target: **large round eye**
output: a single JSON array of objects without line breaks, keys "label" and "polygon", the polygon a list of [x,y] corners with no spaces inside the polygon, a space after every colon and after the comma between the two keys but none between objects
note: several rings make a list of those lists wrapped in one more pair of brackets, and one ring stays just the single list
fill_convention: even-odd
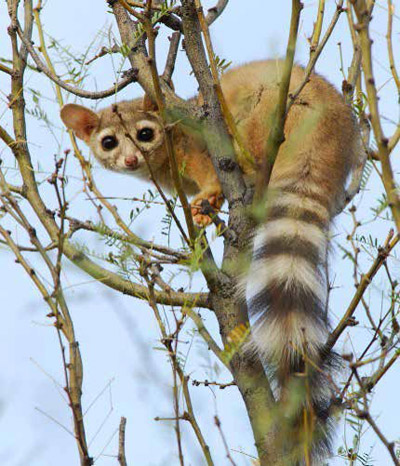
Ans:
[{"label": "large round eye", "polygon": [[143,142],[147,142],[151,141],[154,137],[154,133],[153,129],[146,127],[148,128],[143,128],[137,131],[137,138],[138,140]]},{"label": "large round eye", "polygon": [[101,140],[101,144],[104,150],[109,151],[113,149],[118,146],[118,141],[116,137],[114,136],[106,136]]}]

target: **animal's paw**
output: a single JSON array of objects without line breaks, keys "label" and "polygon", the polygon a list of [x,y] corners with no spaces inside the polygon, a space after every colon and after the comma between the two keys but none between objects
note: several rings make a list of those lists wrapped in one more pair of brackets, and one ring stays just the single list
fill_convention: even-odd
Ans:
[{"label": "animal's paw", "polygon": [[[223,203],[223,196],[221,192],[217,191],[218,192],[206,193],[199,193],[193,200],[191,204],[191,210],[193,218],[195,224],[201,227],[206,227],[212,223],[212,219],[211,217],[212,213],[218,213],[220,208]],[[209,206],[204,205],[204,200],[208,201]],[[207,212],[207,208],[211,212]]]}]

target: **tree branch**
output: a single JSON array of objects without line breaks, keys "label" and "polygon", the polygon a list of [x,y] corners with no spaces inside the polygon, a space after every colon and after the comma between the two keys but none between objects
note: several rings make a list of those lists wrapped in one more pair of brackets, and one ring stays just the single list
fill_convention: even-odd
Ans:
[{"label": "tree branch", "polygon": [[326,31],[321,42],[318,43],[318,28],[316,28],[313,37],[310,48],[310,57],[307,65],[304,71],[304,76],[303,80],[297,88],[293,92],[289,93],[289,99],[287,103],[286,112],[287,113],[309,80],[310,76],[314,69],[316,63],[327,42],[333,31],[336,25],[341,13],[344,11],[343,6],[343,0],[339,0],[336,6],[336,11],[332,18],[331,22]]},{"label": "tree branch", "polygon": [[368,9],[365,0],[351,0],[358,22],[356,29],[360,38],[360,44],[362,52],[362,65],[368,98],[368,104],[371,115],[371,123],[378,150],[377,154],[381,163],[382,171],[382,179],[389,203],[390,208],[396,225],[397,230],[400,234],[400,195],[396,186],[392,167],[390,159],[390,154],[388,145],[389,141],[385,136],[381,124],[378,106],[378,98],[373,71],[372,60],[372,42],[369,35],[369,24],[371,20],[371,13]]},{"label": "tree branch", "polygon": [[255,196],[258,200],[262,198],[269,183],[270,175],[281,145],[285,141],[284,130],[284,126],[287,114],[287,100],[296,46],[300,16],[303,5],[299,0],[292,0],[292,10],[289,35],[286,52],[286,56],[283,67],[279,88],[278,100],[273,115],[273,122],[264,151],[264,157],[256,181],[256,189]]},{"label": "tree branch", "polygon": [[207,63],[206,53],[203,46],[201,35],[201,29],[194,0],[182,0],[182,19],[185,38],[185,50],[199,85],[201,93],[204,99],[208,115],[204,125],[203,133],[208,147],[209,152],[221,184],[224,195],[228,201],[233,215],[236,207],[243,206],[246,195],[246,188],[241,171],[236,161],[235,153],[229,133],[226,126],[217,93],[214,87],[213,79]]},{"label": "tree branch", "polygon": [[103,91],[96,92],[92,91],[86,91],[70,85],[63,81],[50,71],[42,61],[34,49],[32,43],[26,38],[18,23],[17,30],[18,34],[36,65],[38,69],[51,79],[55,83],[64,89],[79,97],[96,100],[104,98],[115,94],[124,88],[129,84],[137,81],[137,75],[136,70],[133,69],[125,72],[126,77],[116,83],[110,88]]},{"label": "tree branch", "polygon": [[206,21],[207,25],[211,25],[223,12],[229,1],[230,0],[218,0],[217,4],[214,6],[208,9],[208,12],[206,17]]},{"label": "tree branch", "polygon": [[174,71],[177,56],[181,37],[181,32],[174,32],[170,39],[170,45],[168,53],[164,71],[161,77],[168,83],[172,82],[171,81],[172,75]]},{"label": "tree branch", "polygon": [[121,417],[119,428],[119,442],[118,457],[118,461],[120,465],[121,466],[127,466],[126,456],[125,451],[125,435],[126,423],[127,421],[125,417]]},{"label": "tree branch", "polygon": [[325,346],[323,354],[329,354],[336,343],[340,336],[349,324],[350,320],[353,315],[367,288],[368,288],[376,274],[387,258],[393,249],[400,241],[400,235],[398,234],[393,237],[394,233],[392,229],[388,235],[382,248],[380,248],[378,255],[367,273],[363,275],[355,294],[345,313],[336,327],[331,333]]}]

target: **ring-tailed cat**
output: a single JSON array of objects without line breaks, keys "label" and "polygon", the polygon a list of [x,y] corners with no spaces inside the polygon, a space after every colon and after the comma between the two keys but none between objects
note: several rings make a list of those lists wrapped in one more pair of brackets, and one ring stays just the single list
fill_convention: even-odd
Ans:
[{"label": "ring-tailed cat", "polygon": [[[304,371],[306,361],[314,374],[311,378],[311,400],[305,401],[314,420],[311,424],[324,430],[331,395],[325,375],[329,365],[316,369],[322,362],[320,354],[326,340],[329,328],[326,312],[326,299],[327,287],[323,268],[326,260],[330,222],[342,197],[346,180],[362,151],[358,128],[350,108],[333,86],[317,74],[313,74],[289,112],[285,124],[285,137],[272,171],[268,188],[266,217],[255,231],[252,264],[247,276],[246,298],[250,312],[256,319],[252,329],[253,345],[275,375],[283,396],[292,374]],[[164,145],[164,131],[156,110],[146,98],[117,104],[118,114],[110,107],[96,113],[82,106],[70,104],[62,108],[61,117],[66,126],[89,145],[97,159],[107,168],[124,171],[139,177],[149,177],[145,156],[161,186],[171,187],[169,162]],[[257,168],[261,163],[272,116],[276,104],[283,62],[270,60],[250,63],[231,70],[222,75],[221,83],[227,104],[232,113],[245,146],[255,160],[254,164],[239,158],[239,163],[248,180],[254,180]],[[178,165],[184,169],[184,186],[188,194],[196,194],[192,203],[194,221],[205,226],[211,219],[201,214],[198,206],[202,199],[208,199],[214,208],[218,209],[223,201],[220,184],[203,140],[185,129],[182,123],[173,127],[173,141]],[[304,73],[300,67],[294,67],[291,79],[290,90],[295,89],[303,79]],[[325,433],[321,433],[322,440],[313,445],[314,453],[323,447]]]}]

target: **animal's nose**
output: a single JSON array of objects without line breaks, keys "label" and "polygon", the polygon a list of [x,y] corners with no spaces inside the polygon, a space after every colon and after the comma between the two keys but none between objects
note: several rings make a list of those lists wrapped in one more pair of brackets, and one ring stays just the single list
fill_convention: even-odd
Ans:
[{"label": "animal's nose", "polygon": [[136,155],[132,155],[130,156],[126,156],[124,160],[125,164],[126,167],[130,169],[134,169],[137,167],[138,163],[138,159]]}]

